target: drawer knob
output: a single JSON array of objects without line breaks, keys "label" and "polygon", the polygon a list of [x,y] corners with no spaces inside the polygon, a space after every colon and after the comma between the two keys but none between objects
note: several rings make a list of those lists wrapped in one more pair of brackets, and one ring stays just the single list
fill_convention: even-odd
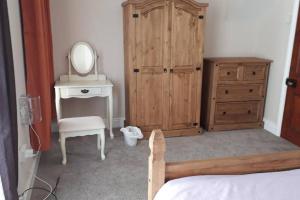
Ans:
[{"label": "drawer knob", "polygon": [[248,114],[251,114],[251,110],[248,110]]},{"label": "drawer knob", "polygon": [[227,90],[225,90],[225,94],[228,94],[230,92]]},{"label": "drawer knob", "polygon": [[82,89],[84,90],[81,90],[81,93],[85,94],[89,92],[90,91],[86,89]]},{"label": "drawer knob", "polygon": [[230,75],[232,73],[228,72],[227,71],[227,75]]},{"label": "drawer knob", "polygon": [[226,115],[226,112],[225,111],[221,114]]},{"label": "drawer knob", "polygon": [[249,92],[252,93],[253,91],[253,89],[249,89]]},{"label": "drawer knob", "polygon": [[251,73],[254,75],[256,75],[256,72],[254,71]]}]

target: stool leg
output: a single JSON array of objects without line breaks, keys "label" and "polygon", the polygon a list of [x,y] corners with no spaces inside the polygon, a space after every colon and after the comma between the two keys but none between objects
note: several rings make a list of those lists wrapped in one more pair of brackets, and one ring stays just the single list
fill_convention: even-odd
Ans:
[{"label": "stool leg", "polygon": [[66,137],[60,137],[60,142],[62,154],[63,159],[62,162],[63,165],[66,165],[67,162],[66,153],[65,138]]},{"label": "stool leg", "polygon": [[100,143],[101,139],[100,134],[101,136],[101,133],[97,135],[97,149],[100,150],[101,144]]},{"label": "stool leg", "polygon": [[105,148],[105,136],[104,129],[102,129],[100,133],[100,138],[101,146],[100,144],[101,148],[101,159],[104,160],[105,160],[105,152],[104,154]]}]

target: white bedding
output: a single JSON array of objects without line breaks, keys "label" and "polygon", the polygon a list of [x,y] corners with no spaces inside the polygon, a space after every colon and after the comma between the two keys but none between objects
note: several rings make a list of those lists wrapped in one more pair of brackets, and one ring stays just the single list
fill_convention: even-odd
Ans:
[{"label": "white bedding", "polygon": [[225,176],[196,176],[177,179],[167,182],[159,191],[155,197],[155,200],[300,200],[300,169],[296,170],[270,173],[262,173],[245,175]]}]

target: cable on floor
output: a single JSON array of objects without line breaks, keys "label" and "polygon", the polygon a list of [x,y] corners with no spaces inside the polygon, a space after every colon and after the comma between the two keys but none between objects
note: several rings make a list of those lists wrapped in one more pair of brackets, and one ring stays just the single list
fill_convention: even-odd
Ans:
[{"label": "cable on floor", "polygon": [[[23,196],[27,191],[35,189],[43,190],[49,192],[43,199],[43,200],[47,200],[51,195],[55,197],[56,200],[57,200],[57,197],[54,192],[55,192],[59,183],[60,179],[60,177],[57,178],[56,184],[54,188],[52,188],[51,184],[48,183],[48,182],[41,178],[36,175],[34,177],[41,182],[45,184],[49,187],[50,190],[40,187],[32,187],[27,189],[20,194],[19,197]],[[41,143],[40,138],[39,136],[35,130],[30,123],[29,126],[35,135],[38,141],[39,146],[38,147],[37,153],[40,152],[41,147]]]}]

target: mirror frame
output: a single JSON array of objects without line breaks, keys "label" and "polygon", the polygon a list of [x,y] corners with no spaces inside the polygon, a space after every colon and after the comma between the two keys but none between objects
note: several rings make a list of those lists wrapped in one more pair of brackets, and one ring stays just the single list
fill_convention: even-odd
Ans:
[{"label": "mirror frame", "polygon": [[[74,44],[70,50],[69,57],[70,55],[70,62],[72,66],[77,73],[81,75],[84,75],[90,73],[95,65],[95,56],[96,56],[94,51],[92,47],[89,43],[81,41],[79,41]],[[82,73],[77,70],[78,68],[74,62],[74,60],[73,60],[76,47],[80,46],[78,45],[83,45],[87,47],[89,49],[92,56],[92,61],[90,66],[88,67],[89,71],[85,73]]]}]

